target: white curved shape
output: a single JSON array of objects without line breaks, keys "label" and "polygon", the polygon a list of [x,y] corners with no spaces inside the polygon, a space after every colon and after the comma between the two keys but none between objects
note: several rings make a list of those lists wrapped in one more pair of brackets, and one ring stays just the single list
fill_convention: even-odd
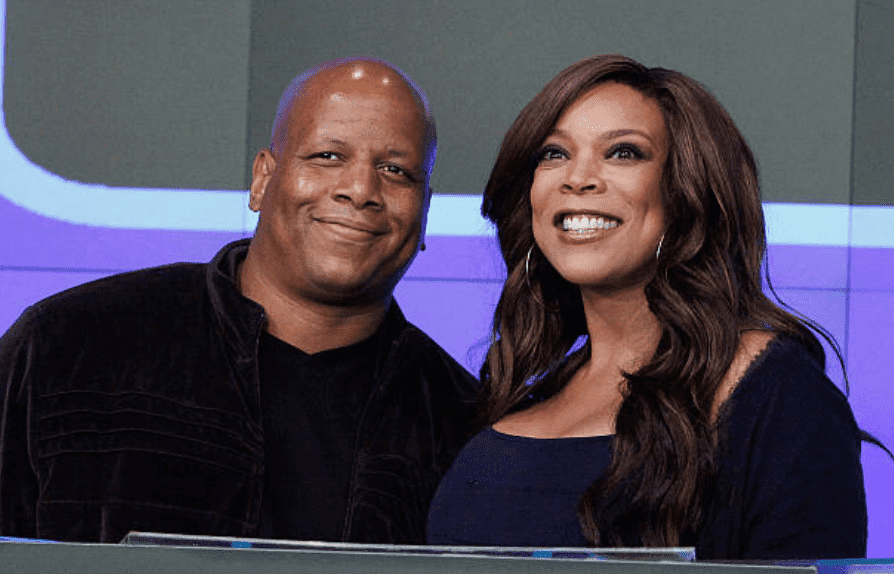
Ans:
[{"label": "white curved shape", "polygon": [[[30,162],[16,147],[6,128],[5,114],[0,87],[0,171],[3,175],[0,194],[19,206],[41,215],[72,223],[114,228],[251,232],[258,218],[247,209],[246,193],[226,191],[118,188],[92,184],[85,184],[64,179]],[[0,0],[0,46],[5,46],[6,0]],[[0,60],[0,78],[4,77],[5,53]]]},{"label": "white curved shape", "polygon": [[763,206],[766,224],[768,244],[783,245],[848,246],[849,216],[852,208],[848,205],[830,204],[764,203]]},{"label": "white curved shape", "polygon": [[[247,209],[247,193],[230,191],[132,188],[114,187],[69,181],[34,164],[18,150],[6,129],[5,114],[2,108],[2,86],[0,86],[0,170],[4,177],[0,185],[0,195],[21,207],[44,216],[71,223],[112,228],[238,232],[251,234],[257,223],[257,215]],[[889,207],[779,203],[764,203],[768,226],[768,243],[775,244],[876,247],[894,247],[894,208]],[[461,236],[492,236],[492,228],[480,215],[480,195],[436,195],[432,197],[427,230],[430,235]],[[5,46],[6,0],[0,0],[0,46]],[[0,60],[0,78],[3,77],[5,54]]]},{"label": "white curved shape", "polygon": [[[0,85],[0,172],[4,175],[0,187],[0,195],[18,206],[40,215],[71,223],[111,228],[237,232],[252,233],[257,223],[257,215],[247,208],[247,193],[228,190],[196,190],[111,187],[97,184],[86,184],[65,179],[34,164],[18,150],[7,130]],[[432,199],[427,232],[433,235],[475,236],[489,234],[487,223],[479,214],[480,198],[475,196],[457,196],[435,195]],[[0,47],[5,46],[6,0],[0,0]],[[5,55],[0,60],[0,79],[4,75]]]},{"label": "white curved shape", "polygon": [[894,248],[894,207],[888,206],[855,206],[852,208],[850,246],[857,247]]}]

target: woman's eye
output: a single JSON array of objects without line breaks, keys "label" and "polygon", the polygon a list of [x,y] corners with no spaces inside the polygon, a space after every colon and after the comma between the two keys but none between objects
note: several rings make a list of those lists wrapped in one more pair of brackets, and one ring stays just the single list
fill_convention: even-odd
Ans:
[{"label": "woman's eye", "polygon": [[558,148],[552,147],[548,147],[539,151],[536,156],[537,163],[544,161],[555,160],[560,159],[567,158],[567,154],[562,150]]},{"label": "woman's eye", "polygon": [[609,155],[610,158],[625,160],[643,159],[644,155],[638,147],[628,144],[620,144],[612,149]]}]

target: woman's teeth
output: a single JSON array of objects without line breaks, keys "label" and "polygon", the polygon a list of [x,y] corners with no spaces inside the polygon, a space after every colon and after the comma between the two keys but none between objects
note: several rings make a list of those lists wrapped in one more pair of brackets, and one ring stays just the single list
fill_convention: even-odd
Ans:
[{"label": "woman's teeth", "polygon": [[608,220],[602,217],[597,218],[577,217],[566,217],[563,221],[563,227],[565,231],[580,232],[584,232],[599,229],[613,229],[619,225],[618,220]]}]

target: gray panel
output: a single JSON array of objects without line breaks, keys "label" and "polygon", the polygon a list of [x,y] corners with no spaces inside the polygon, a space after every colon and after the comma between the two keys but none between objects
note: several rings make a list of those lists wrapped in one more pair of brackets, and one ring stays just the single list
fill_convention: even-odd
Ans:
[{"label": "gray panel", "polygon": [[622,53],[650,64],[678,69],[707,85],[729,110],[755,150],[761,166],[766,200],[846,204],[849,197],[855,0],[818,2],[811,0],[774,1],[702,0],[657,3],[651,0],[569,0],[560,4],[503,0],[459,0],[419,3],[406,0],[346,1],[328,4],[256,0],[252,2],[252,39],[248,158],[269,143],[269,132],[280,93],[296,73],[324,60],[361,54],[387,59],[407,71],[428,93],[438,121],[441,148],[432,187],[445,193],[478,193],[483,188],[502,136],[523,106],[556,72],[578,60],[597,53]]},{"label": "gray panel", "polygon": [[853,164],[854,176],[853,203],[857,205],[894,205],[894,3],[889,0],[859,0],[858,5],[858,23],[856,43],[856,53],[854,123],[854,153]]},{"label": "gray panel", "polygon": [[0,543],[0,567],[5,571],[35,574],[59,572],[62,564],[67,574],[82,574],[180,572],[194,574],[244,574],[286,573],[417,574],[439,573],[446,574],[562,574],[567,573],[628,574],[805,574],[816,572],[815,568],[724,565],[714,564],[626,562],[445,556],[261,550],[223,550],[198,548],[142,547],[109,545]]},{"label": "gray panel", "polygon": [[120,0],[8,0],[4,104],[8,130],[19,148],[34,162],[68,179],[122,186],[221,189],[240,189],[244,177],[250,0],[212,0],[132,2]]},{"label": "gray panel", "polygon": [[[855,1],[765,0],[743,3],[731,0],[654,3],[648,0],[573,0],[557,5],[500,0],[417,3],[406,0],[360,1],[325,4],[255,0],[251,4],[251,59],[249,65],[249,0],[135,3],[118,0],[8,0],[5,94],[8,127],[18,146],[35,162],[70,179],[128,186],[203,188],[239,188],[247,185],[252,155],[269,141],[270,122],[281,91],[295,73],[325,59],[361,54],[383,57],[404,68],[427,89],[439,120],[442,146],[433,184],[438,192],[477,193],[483,186],[503,134],[523,105],[561,68],[594,53],[621,52],[653,65],[681,69],[712,89],[732,114],[755,149],[762,169],[766,200],[846,203],[849,194]],[[858,90],[858,117],[883,117],[861,112],[868,98],[891,93],[883,86],[873,91]],[[862,18],[880,30],[891,19]],[[856,180],[861,193],[867,170],[859,168]],[[858,151],[872,165],[891,165]],[[870,187],[884,180],[876,166]],[[250,64],[250,98],[246,94],[246,70]],[[884,11],[886,2],[866,3]],[[882,136],[868,134],[871,144]]]}]

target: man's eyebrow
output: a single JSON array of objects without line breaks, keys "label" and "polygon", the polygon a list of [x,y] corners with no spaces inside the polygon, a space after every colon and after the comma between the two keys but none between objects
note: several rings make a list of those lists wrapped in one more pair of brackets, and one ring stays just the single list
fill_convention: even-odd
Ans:
[{"label": "man's eyebrow", "polygon": [[411,156],[410,152],[404,150],[394,149],[387,149],[387,156],[393,157],[406,158]]},{"label": "man's eyebrow", "polygon": [[332,144],[338,146],[346,146],[348,145],[346,141],[341,140],[334,138],[321,138],[319,141],[320,144]]},{"label": "man's eyebrow", "polygon": [[[345,147],[349,145],[348,142],[335,138],[327,137],[319,139],[316,145],[331,145]],[[389,157],[393,157],[406,158],[411,156],[413,152],[399,149],[390,148],[386,150],[386,155]]]}]

